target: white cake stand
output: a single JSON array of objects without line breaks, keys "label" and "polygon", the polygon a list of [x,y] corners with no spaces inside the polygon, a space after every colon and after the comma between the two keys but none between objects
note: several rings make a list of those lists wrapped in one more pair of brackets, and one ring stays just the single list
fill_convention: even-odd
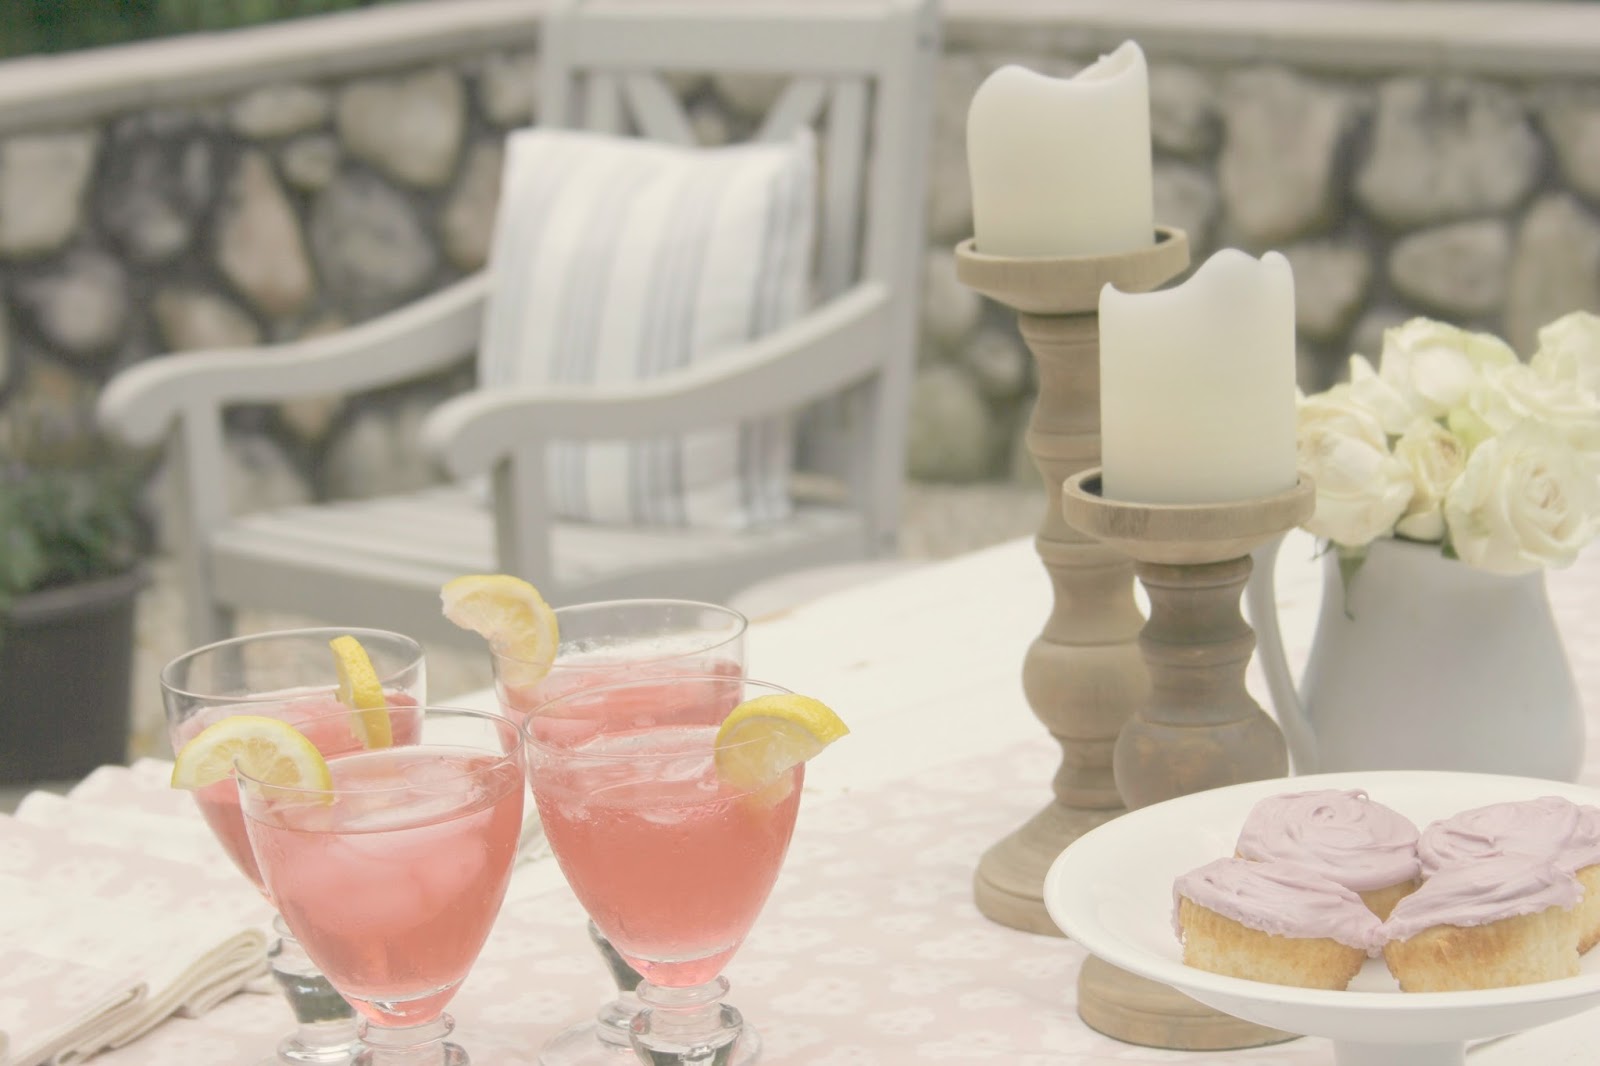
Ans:
[{"label": "white cake stand", "polygon": [[1172,921],[1172,884],[1180,874],[1231,852],[1244,816],[1259,799],[1279,793],[1324,788],[1359,788],[1424,827],[1428,822],[1488,803],[1557,795],[1600,806],[1600,791],[1538,779],[1472,774],[1388,771],[1329,774],[1256,782],[1194,794],[1133,811],[1084,835],[1057,857],[1044,883],[1044,900],[1050,915],[1066,935],[1109,963],[1173,987],[1226,1014],[1288,1032],[1332,1038],[1338,1066],[1464,1066],[1466,1041],[1505,1035],[1552,1022],[1600,1004],[1600,947],[1584,956],[1579,977],[1503,989],[1434,993],[1401,993],[1381,960],[1369,960],[1347,991],[1303,989],[1217,975],[1183,965]]}]

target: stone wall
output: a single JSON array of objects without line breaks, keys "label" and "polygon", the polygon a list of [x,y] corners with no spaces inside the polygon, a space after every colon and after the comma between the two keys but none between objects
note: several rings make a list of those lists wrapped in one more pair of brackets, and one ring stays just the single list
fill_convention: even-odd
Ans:
[{"label": "stone wall", "polygon": [[[305,26],[250,31],[289,60],[226,64],[213,54],[191,80],[173,73],[151,90],[150,69],[169,70],[204,39],[120,49],[146,71],[140,92],[118,95],[109,77],[50,99],[48,65],[0,64],[0,412],[39,411],[58,424],[81,422],[101,383],[118,368],[165,351],[271,342],[338,328],[399,305],[482,265],[493,220],[503,135],[530,117],[536,83],[535,34],[523,0],[452,0],[452,33],[430,32],[417,4],[338,17],[305,44]],[[922,333],[915,390],[910,475],[927,479],[1034,478],[1019,448],[1033,377],[1012,318],[955,283],[950,247],[972,230],[964,155],[964,109],[979,80],[1004,61],[1067,74],[1127,35],[1145,42],[1151,58],[1158,219],[1187,229],[1198,260],[1223,245],[1284,250],[1296,269],[1302,385],[1317,389],[1339,374],[1348,351],[1376,352],[1382,328],[1418,312],[1504,332],[1523,349],[1537,325],[1573,307],[1600,308],[1600,75],[1600,24],[1570,64],[1536,62],[1414,63],[1398,49],[1309,49],[1298,39],[1237,48],[1194,30],[1205,0],[1169,0],[1171,20],[1128,26],[1110,4],[1096,23],[1029,0],[950,0],[946,53],[940,64]],[[438,379],[362,397],[324,397],[232,416],[229,459],[237,507],[396,490],[430,478],[413,442],[427,406],[472,381],[466,367]],[[771,98],[771,86],[746,77],[680,82],[707,142],[738,135]]]}]

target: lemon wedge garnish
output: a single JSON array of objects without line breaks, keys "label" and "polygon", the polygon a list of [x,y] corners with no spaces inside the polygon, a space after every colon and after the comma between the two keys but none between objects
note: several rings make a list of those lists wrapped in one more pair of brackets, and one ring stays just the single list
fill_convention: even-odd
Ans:
[{"label": "lemon wedge garnish", "polygon": [[828,707],[814,698],[793,694],[772,694],[745,701],[732,710],[719,728],[715,742],[715,768],[722,780],[739,788],[761,788],[775,781],[790,768],[808,760],[849,732],[847,725]]},{"label": "lemon wedge garnish", "polygon": [[510,682],[520,685],[531,685],[543,679],[549,671],[559,644],[558,624],[554,612],[532,584],[509,574],[461,576],[448,582],[441,588],[441,602],[444,616],[458,626],[476,632],[485,638],[493,651],[512,662],[499,664]]},{"label": "lemon wedge garnish", "polygon": [[261,716],[235,715],[219,720],[189,740],[177,753],[170,784],[177,789],[197,789],[232,776],[236,762],[249,776],[265,783],[291,788],[328,790],[332,783],[328,765],[315,745],[295,728],[278,719]]},{"label": "lemon wedge garnish", "polygon": [[351,709],[351,730],[367,750],[389,748],[393,743],[392,728],[382,684],[366,651],[356,638],[345,634],[330,641],[330,647],[334,655],[338,684],[336,695],[338,701]]}]

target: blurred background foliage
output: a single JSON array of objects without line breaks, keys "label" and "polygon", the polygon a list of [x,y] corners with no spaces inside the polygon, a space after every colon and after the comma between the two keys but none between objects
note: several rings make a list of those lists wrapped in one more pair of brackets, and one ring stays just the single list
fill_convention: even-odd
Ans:
[{"label": "blurred background foliage", "polygon": [[0,58],[75,50],[198,31],[230,29],[297,17],[411,0],[0,0]]}]

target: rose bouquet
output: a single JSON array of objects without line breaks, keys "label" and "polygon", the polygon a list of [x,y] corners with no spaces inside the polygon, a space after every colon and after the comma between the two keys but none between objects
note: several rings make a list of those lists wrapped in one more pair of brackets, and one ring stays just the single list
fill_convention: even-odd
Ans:
[{"label": "rose bouquet", "polygon": [[1298,419],[1299,463],[1316,482],[1317,510],[1305,529],[1331,543],[1347,568],[1360,563],[1370,542],[1383,536],[1439,545],[1445,555],[1489,572],[1512,574],[1571,564],[1600,525],[1600,316],[1576,311],[1539,330],[1538,349],[1525,364],[1501,339],[1420,317],[1386,332],[1378,368],[1359,354],[1350,358],[1350,380],[1300,400]]}]

